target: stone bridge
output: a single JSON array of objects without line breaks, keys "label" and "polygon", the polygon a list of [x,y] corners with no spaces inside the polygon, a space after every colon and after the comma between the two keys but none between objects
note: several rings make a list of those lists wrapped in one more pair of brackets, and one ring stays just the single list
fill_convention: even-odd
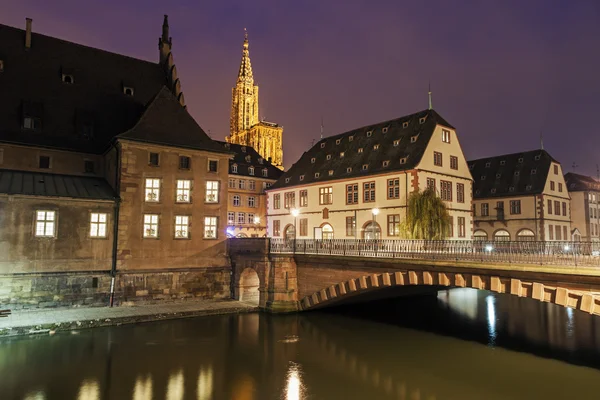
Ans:
[{"label": "stone bridge", "polygon": [[[372,248],[362,248],[359,255],[354,247],[348,246],[341,255],[339,251],[306,252],[296,248],[283,248],[271,239],[253,238],[249,239],[229,239],[229,250],[232,266],[232,298],[257,302],[263,309],[273,312],[288,312],[308,310],[359,300],[365,296],[376,297],[389,297],[457,287],[473,288],[535,299],[577,309],[592,314],[600,315],[600,265],[596,265],[596,258],[579,256],[579,261],[572,255],[559,257],[547,250],[537,255],[528,254],[517,258],[513,250],[510,260],[497,255],[493,255],[487,246],[482,254],[472,251],[463,252],[433,251],[431,245],[426,253],[396,249],[392,255],[382,244],[376,253]],[[571,245],[560,245],[565,249]]]}]

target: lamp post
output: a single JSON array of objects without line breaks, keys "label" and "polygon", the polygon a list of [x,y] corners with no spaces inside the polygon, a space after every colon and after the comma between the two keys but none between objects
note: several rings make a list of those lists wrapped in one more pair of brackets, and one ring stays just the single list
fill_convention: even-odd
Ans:
[{"label": "lamp post", "polygon": [[371,227],[372,229],[373,239],[377,239],[376,234],[376,230],[375,225],[376,221],[376,217],[379,213],[381,211],[377,208],[373,208],[372,211],[372,222]]},{"label": "lamp post", "polygon": [[293,244],[294,248],[293,253],[295,254],[296,248],[296,244],[297,230],[296,232],[297,227],[296,225],[297,221],[297,217],[299,214],[299,210],[297,209],[291,209],[291,214],[293,215],[294,219],[294,237]]}]

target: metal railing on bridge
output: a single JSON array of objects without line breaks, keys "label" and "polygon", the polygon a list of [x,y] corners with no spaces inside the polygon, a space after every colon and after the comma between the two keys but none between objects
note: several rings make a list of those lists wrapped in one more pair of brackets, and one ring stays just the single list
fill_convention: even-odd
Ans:
[{"label": "metal railing on bridge", "polygon": [[330,255],[335,256],[366,257],[401,259],[442,260],[501,263],[550,265],[589,266],[600,266],[600,242],[554,242],[526,241],[486,241],[454,240],[403,240],[329,239],[322,240],[302,239],[279,239],[271,238],[270,243],[270,253],[284,254]]}]

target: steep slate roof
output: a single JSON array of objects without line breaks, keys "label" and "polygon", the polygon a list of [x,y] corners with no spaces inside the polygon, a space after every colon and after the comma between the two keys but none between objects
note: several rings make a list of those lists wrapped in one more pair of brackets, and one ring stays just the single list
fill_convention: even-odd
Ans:
[{"label": "steep slate roof", "polygon": [[[227,143],[222,141],[214,141],[226,150],[234,153],[234,155],[229,162],[231,174],[231,165],[236,164],[238,167],[236,175],[251,177],[264,178],[275,180],[280,178],[283,172],[261,156],[253,147],[236,144]],[[248,169],[252,165],[255,169],[254,175],[250,175]],[[262,176],[262,170],[267,167],[267,177]]]},{"label": "steep slate roof", "polygon": [[163,87],[150,103],[135,126],[131,129],[117,136],[118,138],[177,147],[225,153],[230,153],[225,148],[209,138],[207,135],[175,97],[167,87]]},{"label": "steep slate roof", "polygon": [[526,195],[539,194],[543,192],[552,161],[558,163],[544,150],[534,150],[525,152],[497,156],[467,161],[474,181],[473,198],[478,199],[494,197]]},{"label": "steep slate roof", "polygon": [[[385,172],[407,170],[413,169],[420,161],[437,124],[455,129],[434,110],[425,110],[417,113],[391,120],[370,125],[340,134],[322,139],[306,152],[301,157],[271,188],[275,189],[318,182],[325,182],[344,178],[357,177],[362,177]],[[361,170],[364,164],[369,164],[366,171]],[[384,168],[383,161],[389,161],[389,165]],[[394,146],[395,140],[400,140],[398,145]],[[374,150],[374,145],[379,145],[378,150]],[[362,153],[357,152],[359,148],[363,149]],[[420,122],[421,118],[425,118],[424,123]],[[410,137],[416,137],[413,143]],[[344,152],[344,157],[340,156],[340,152]],[[352,172],[346,172],[351,166]],[[319,178],[315,177],[315,173],[319,173]],[[329,175],[329,171],[333,171],[333,175]],[[405,158],[405,163],[400,162]],[[331,156],[328,161],[327,155]]]},{"label": "steep slate roof", "polygon": [[4,170],[0,170],[0,194],[59,197],[85,199],[106,200],[114,200],[116,196],[113,190],[106,181],[101,178],[80,176],[73,176],[45,173],[22,171]]},{"label": "steep slate roof", "polygon": [[[102,153],[113,137],[133,127],[143,111],[145,106],[167,82],[165,74],[159,64],[108,52],[36,33],[32,33],[31,49],[25,49],[25,31],[0,24],[0,58],[4,63],[4,71],[0,73],[0,141],[74,150],[93,153]],[[42,118],[42,132],[23,131],[21,126],[24,108],[33,108]],[[82,134],[82,124],[93,121],[93,139],[87,139]],[[62,82],[62,73],[73,76],[74,81],[71,85]],[[128,96],[123,93],[123,86],[134,88],[134,96]]]},{"label": "steep slate roof", "polygon": [[570,172],[564,175],[567,189],[570,192],[595,190],[596,191],[600,190],[600,182],[592,177],[574,173]]}]

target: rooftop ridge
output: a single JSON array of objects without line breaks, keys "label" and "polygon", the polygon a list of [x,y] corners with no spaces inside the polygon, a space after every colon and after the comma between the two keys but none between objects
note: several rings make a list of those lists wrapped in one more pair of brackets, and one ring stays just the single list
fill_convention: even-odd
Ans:
[{"label": "rooftop ridge", "polygon": [[546,150],[542,149],[537,149],[535,150],[529,150],[520,152],[516,152],[498,155],[491,156],[487,157],[483,157],[475,159],[467,160],[467,163],[473,163],[485,160],[497,159],[498,158],[509,157],[519,155],[531,154],[536,153],[546,153],[553,161],[559,163],[560,165],[560,162],[555,160]]}]

